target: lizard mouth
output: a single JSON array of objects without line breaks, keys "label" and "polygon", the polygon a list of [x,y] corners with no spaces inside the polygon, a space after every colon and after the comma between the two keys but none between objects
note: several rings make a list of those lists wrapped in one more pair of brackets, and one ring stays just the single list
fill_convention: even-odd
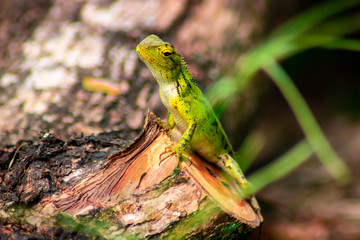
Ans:
[{"label": "lizard mouth", "polygon": [[145,54],[146,56],[146,54],[142,47],[141,46],[137,46],[136,49],[137,54],[142,61],[147,60],[144,56]]},{"label": "lizard mouth", "polygon": [[136,51],[139,57],[143,62],[147,64],[148,62],[151,65],[157,65],[163,68],[169,68],[169,66],[168,65],[161,62],[154,57],[145,50],[146,48],[147,47],[137,46],[136,49]]}]

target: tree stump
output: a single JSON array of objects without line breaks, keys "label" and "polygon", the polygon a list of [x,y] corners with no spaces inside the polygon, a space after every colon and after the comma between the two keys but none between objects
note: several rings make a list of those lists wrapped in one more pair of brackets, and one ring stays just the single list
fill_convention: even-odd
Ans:
[{"label": "tree stump", "polygon": [[[120,145],[115,134],[107,136],[92,136],[79,139],[71,139],[66,143],[52,136],[47,136],[40,145],[33,145],[1,152],[2,167],[14,159],[15,161],[9,171],[2,170],[5,181],[1,183],[1,223],[3,227],[0,233],[6,236],[24,235],[28,237],[55,239],[83,236],[89,238],[130,238],[141,239],[154,237],[168,239],[197,238],[226,236],[231,237],[244,237],[263,222],[261,214],[253,210],[248,202],[238,198],[233,193],[235,185],[227,175],[215,166],[205,161],[194,153],[190,154],[179,164],[175,155],[161,160],[160,156],[165,148],[175,144],[164,130],[148,115],[142,132],[132,143],[117,153],[112,154]],[[65,172],[67,177],[60,179]],[[91,168],[92,172],[84,170]],[[106,160],[105,155],[110,155]],[[16,182],[17,177],[20,181]]]}]

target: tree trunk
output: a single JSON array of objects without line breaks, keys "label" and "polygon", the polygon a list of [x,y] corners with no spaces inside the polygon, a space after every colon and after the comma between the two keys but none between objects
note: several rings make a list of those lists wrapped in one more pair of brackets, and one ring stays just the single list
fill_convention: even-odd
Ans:
[{"label": "tree trunk", "polygon": [[[39,0],[37,4],[26,1],[6,1],[1,7],[0,18],[4,20],[1,28],[0,43],[2,47],[0,54],[0,146],[6,146],[22,139],[36,140],[37,132],[48,131],[64,139],[82,133],[88,135],[105,131],[119,130],[124,131],[134,138],[142,126],[142,118],[148,107],[154,112],[158,108],[164,111],[158,96],[157,85],[145,67],[137,58],[135,47],[144,37],[151,33],[157,34],[165,40],[173,43],[189,63],[192,72],[201,86],[209,85],[219,74],[233,67],[233,61],[241,52],[250,47],[262,31],[261,19],[265,14],[265,0],[224,1],[210,0],[203,1],[187,0],[172,1],[162,0],[136,1],[132,0],[112,1],[90,1],[82,0],[71,2],[64,0],[51,1]],[[98,88],[93,92],[87,91],[82,82],[89,78],[102,79],[116,87],[114,92]]]}]

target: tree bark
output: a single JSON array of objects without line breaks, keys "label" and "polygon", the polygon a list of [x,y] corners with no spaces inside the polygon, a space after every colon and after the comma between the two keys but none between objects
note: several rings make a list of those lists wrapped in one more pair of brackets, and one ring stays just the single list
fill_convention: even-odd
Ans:
[{"label": "tree bark", "polygon": [[[135,47],[147,34],[154,33],[175,45],[189,63],[192,72],[202,87],[208,85],[222,73],[232,68],[234,59],[243,51],[251,46],[253,42],[262,32],[261,18],[265,16],[265,0],[249,1],[225,1],[209,0],[203,1],[185,0],[177,1],[157,0],[135,1],[131,0],[113,1],[91,1],[81,0],[73,2],[62,0],[48,2],[39,0],[39,4],[29,4],[24,7],[23,1],[17,0],[3,5],[0,18],[4,19],[4,24],[0,26],[1,32],[0,39],[2,47],[0,61],[0,146],[13,144],[22,139],[36,140],[37,132],[48,131],[64,139],[84,133],[88,135],[105,131],[122,130],[134,138],[141,128],[143,115],[147,108],[164,112],[158,96],[157,85],[145,67],[136,56]],[[87,91],[82,84],[82,79],[90,78],[101,78],[116,85],[117,92]],[[9,29],[20,29],[12,33]]]}]

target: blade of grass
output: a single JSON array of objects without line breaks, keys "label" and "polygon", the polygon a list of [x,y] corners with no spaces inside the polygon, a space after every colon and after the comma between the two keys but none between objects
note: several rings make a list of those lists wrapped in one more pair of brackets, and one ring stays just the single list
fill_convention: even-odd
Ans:
[{"label": "blade of grass", "polygon": [[[307,31],[312,29],[326,19],[347,9],[359,4],[360,0],[347,0],[345,1],[331,1],[317,6],[299,15],[285,24],[268,37],[263,43],[239,59],[236,64],[234,76],[221,81],[216,82],[207,92],[207,96],[217,112],[221,113],[233,99],[236,94],[242,91],[245,86],[249,83],[255,73],[263,66],[268,65],[268,56],[280,60],[319,44],[307,42],[305,45],[300,43],[296,40]],[[339,18],[319,26],[323,32],[335,31],[335,36],[340,35],[354,31],[359,29],[357,22],[358,15],[352,15],[348,17]],[[236,82],[235,87],[230,82]],[[220,104],[220,100],[227,103]],[[224,86],[231,86],[224,89],[222,87]],[[228,91],[226,89],[233,89]]]},{"label": "blade of grass", "polygon": [[354,12],[356,13],[350,14],[342,15],[338,17],[331,19],[321,23],[314,28],[313,28],[306,32],[306,34],[327,35],[338,36],[342,36],[353,33],[359,31],[360,27],[359,23],[360,19],[360,15],[358,12]]},{"label": "blade of grass", "polygon": [[264,138],[261,134],[256,132],[251,132],[245,139],[237,152],[237,156],[239,160],[239,164],[241,169],[245,172],[259,153],[263,147],[265,142]]},{"label": "blade of grass", "polygon": [[360,0],[335,0],[322,3],[296,16],[276,30],[270,35],[270,39],[273,39],[279,42],[279,40],[288,42],[301,35],[308,30],[312,28],[316,25],[329,18],[343,11],[359,4]]},{"label": "blade of grass", "polygon": [[[318,46],[334,38],[357,31],[360,25],[356,23],[359,18],[358,14],[342,17],[323,23],[322,22],[332,16],[359,4],[360,0],[346,0],[344,1],[332,1],[321,4],[299,15],[286,23],[273,32],[269,37],[251,51],[239,58],[234,68],[234,75],[229,77],[224,78],[214,83],[211,87],[207,89],[206,94],[217,113],[221,114],[232,101],[236,95],[242,91],[248,84],[259,69],[268,64],[269,56],[273,59],[281,60],[305,50],[309,48]],[[325,34],[322,39],[315,39],[319,42],[302,42],[300,38],[303,40],[307,31],[314,32],[320,35],[319,32]],[[313,28],[319,24],[318,28]]]},{"label": "blade of grass", "polygon": [[352,39],[338,38],[333,36],[315,35],[306,35],[306,36],[299,38],[299,42],[307,48],[314,47],[318,46],[317,47],[333,49],[346,50],[355,51],[359,51],[360,49],[360,41],[358,40]]},{"label": "blade of grass", "polygon": [[[306,32],[330,17],[354,6],[359,4],[360,0],[343,0],[341,1],[337,0],[335,1],[331,1],[320,4],[293,18],[273,32],[267,39],[243,59],[239,59],[236,70],[238,69],[236,78],[241,77],[247,79],[262,66],[266,65],[268,60],[267,56],[271,56],[276,59],[292,50],[293,52],[293,46],[287,46],[287,45]],[[350,18],[342,18],[338,20],[341,24],[345,21],[354,27],[350,29],[358,29],[357,22],[352,21],[352,25],[349,21]],[[329,29],[330,25],[334,27],[336,23],[336,29],[339,30],[339,26],[336,21],[331,21],[331,23],[328,27],[323,27]],[[352,26],[348,26],[341,29],[347,29]],[[289,50],[286,48],[290,47]]]},{"label": "blade of grass", "polygon": [[322,47],[326,48],[337,49],[347,50],[356,51],[360,51],[360,42],[359,40],[347,39],[339,39],[335,40],[322,46]]},{"label": "blade of grass", "polygon": [[335,152],[330,145],[316,121],[305,101],[285,71],[275,62],[275,61],[270,65],[264,68],[265,72],[269,75],[278,87],[287,101],[295,115],[310,145],[324,165],[334,178],[340,182],[345,183],[349,180],[350,173],[347,167],[337,154]]},{"label": "blade of grass", "polygon": [[8,166],[8,171],[9,171],[14,161],[19,150],[25,145],[27,144],[24,142],[22,143],[21,144],[16,150],[11,160],[10,161],[9,165]]},{"label": "blade of grass", "polygon": [[286,153],[277,159],[273,162],[257,171],[248,177],[249,182],[253,185],[254,191],[257,191],[270,183],[275,181],[283,177],[298,166],[303,162],[309,158],[313,152],[312,148],[310,146],[306,140],[303,140]]}]

